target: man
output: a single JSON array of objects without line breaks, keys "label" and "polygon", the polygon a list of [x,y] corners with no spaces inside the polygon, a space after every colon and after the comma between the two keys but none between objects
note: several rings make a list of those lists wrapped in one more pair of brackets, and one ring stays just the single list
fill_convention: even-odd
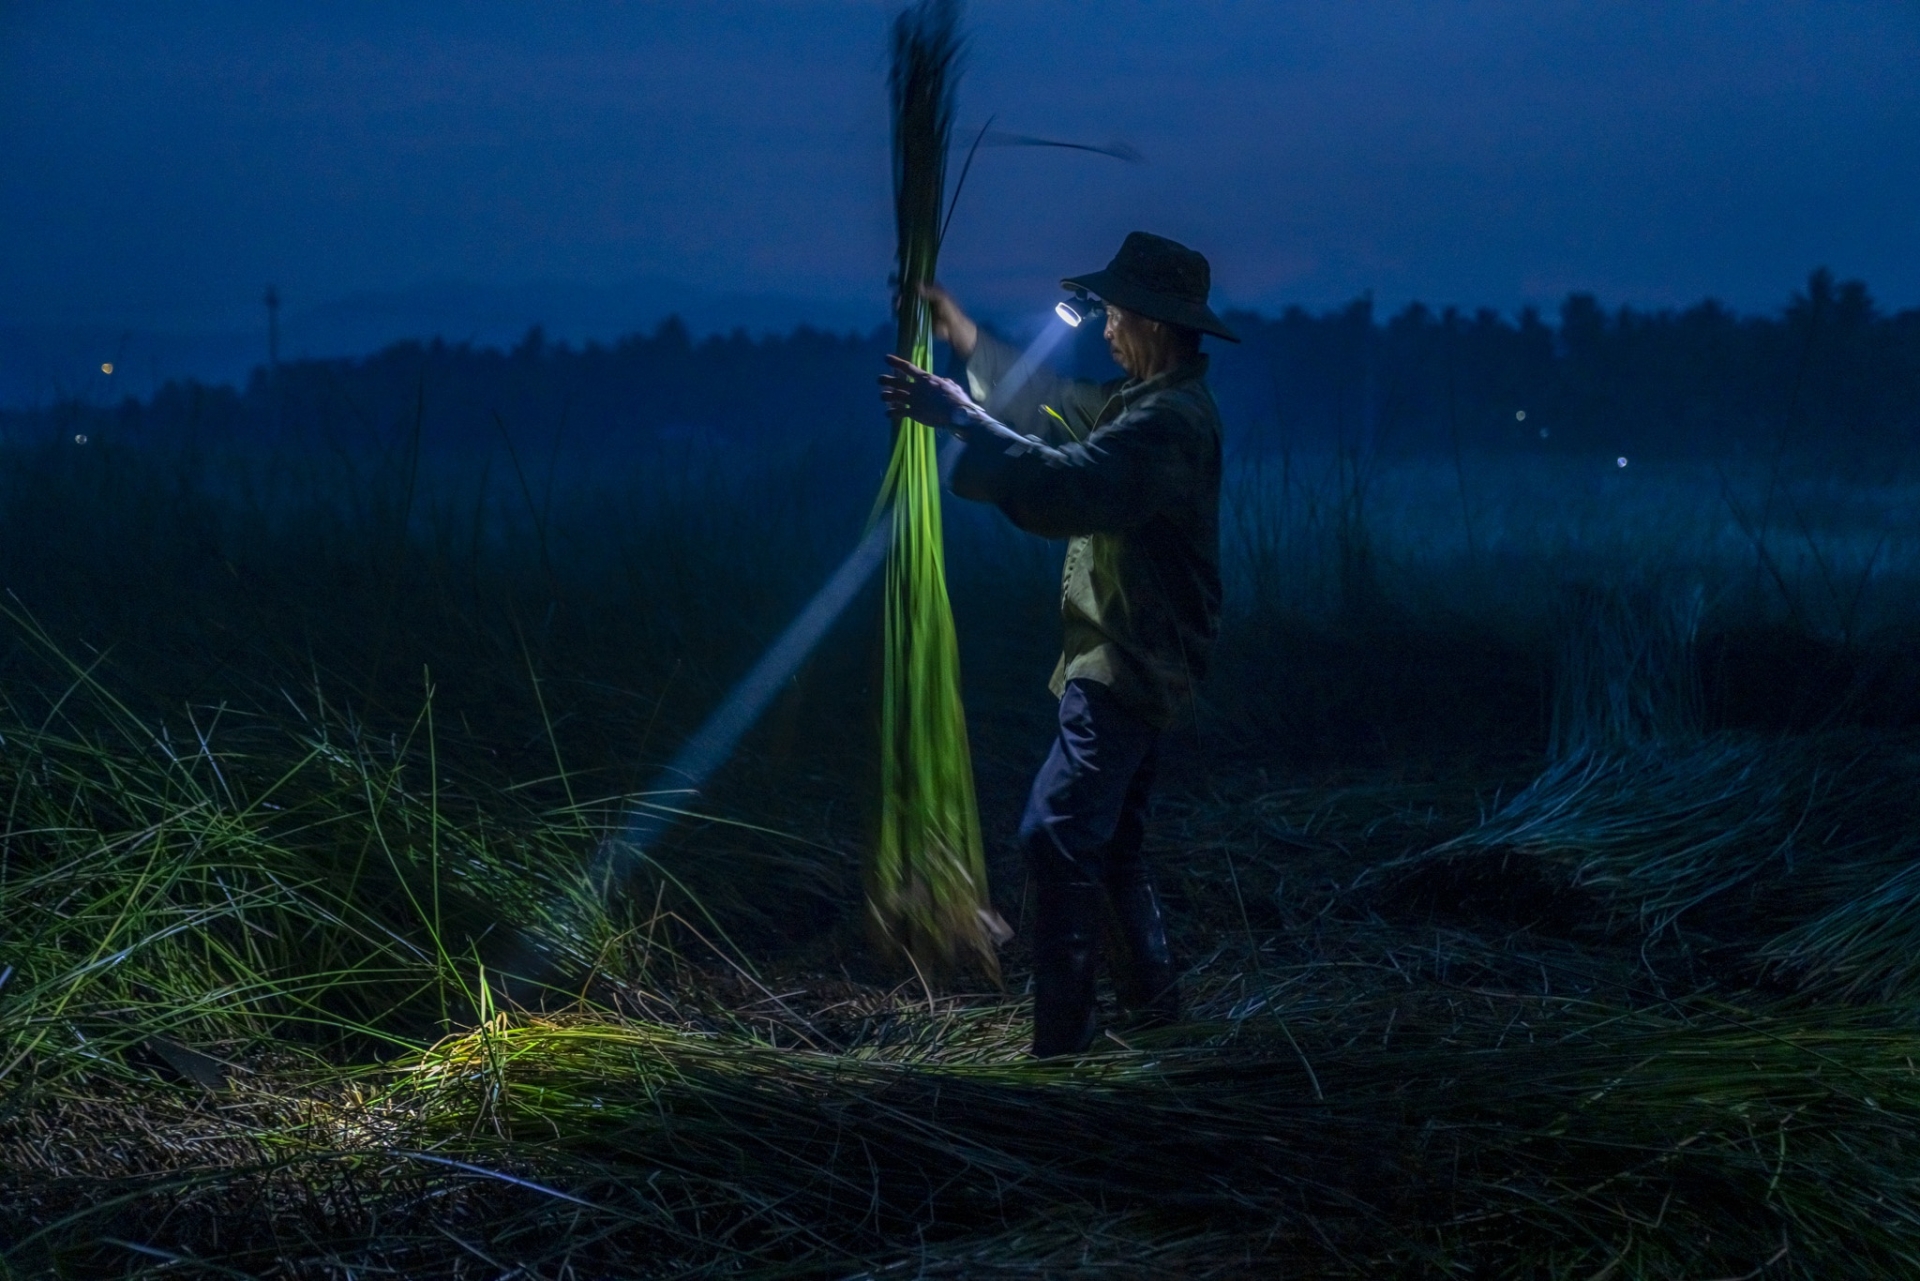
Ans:
[{"label": "man", "polygon": [[1036,374],[1040,407],[1015,429],[982,409],[1018,354],[983,333],[944,289],[926,288],[935,331],[964,362],[970,391],[892,356],[882,393],[891,413],[954,431],[967,442],[950,481],[956,495],[995,503],[1023,531],[1069,540],[1062,592],[1063,652],[1050,686],[1060,701],[1057,737],[1033,784],[1019,836],[1038,897],[1034,937],[1035,1055],[1077,1054],[1091,1043],[1102,899],[1113,907],[1126,953],[1115,966],[1120,1003],[1143,1025],[1176,1021],[1181,1003],[1160,903],[1140,850],[1160,736],[1189,706],[1217,633],[1222,598],[1217,549],[1221,443],[1218,411],[1207,385],[1201,334],[1239,340],[1207,306],[1211,272],[1203,255],[1167,239],[1135,231],[1104,270],[1061,282],[1104,301],[1109,349],[1128,378],[1101,385]]}]

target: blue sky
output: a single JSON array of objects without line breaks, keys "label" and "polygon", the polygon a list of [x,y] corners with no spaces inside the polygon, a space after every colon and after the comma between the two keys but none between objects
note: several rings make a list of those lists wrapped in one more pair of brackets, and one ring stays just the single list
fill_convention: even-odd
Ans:
[{"label": "blue sky", "polygon": [[[986,152],[965,196],[943,274],[988,310],[1044,308],[1061,273],[1097,267],[1134,226],[1184,239],[1209,254],[1226,304],[1330,306],[1368,289],[1389,306],[1411,299],[1511,309],[1590,289],[1610,303],[1684,304],[1712,294],[1744,309],[1775,309],[1815,264],[1865,279],[1886,305],[1920,306],[1920,5],[1897,3],[1479,3],[1167,3],[974,0],[961,124],[1135,146],[1146,164],[1040,149]],[[722,293],[775,294],[879,313],[889,264],[884,39],[893,5],[850,1],[412,4],[15,2],[0,7],[0,323],[215,329],[253,323],[263,283],[275,280],[291,308],[440,280],[488,286],[682,281]]]}]

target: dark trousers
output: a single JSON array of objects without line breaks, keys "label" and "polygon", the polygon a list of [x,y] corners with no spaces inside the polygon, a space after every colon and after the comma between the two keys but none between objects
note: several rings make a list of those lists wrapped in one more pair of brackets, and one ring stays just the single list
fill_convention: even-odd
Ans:
[{"label": "dark trousers", "polygon": [[1160,732],[1119,705],[1103,684],[1072,679],[1060,699],[1057,733],[1047,758],[1033,782],[1019,837],[1035,887],[1037,912],[1034,925],[1036,1054],[1072,1053],[1085,1048],[1091,1037],[1100,924],[1108,907],[1118,925],[1123,954],[1114,958],[1121,1004],[1156,1023],[1177,1018],[1178,998],[1160,907],[1142,852],[1148,804],[1156,767]]},{"label": "dark trousers", "polygon": [[1157,760],[1160,732],[1122,708],[1103,684],[1077,679],[1068,682],[1059,703],[1057,731],[1051,749],[1034,780],[1020,830],[1020,842],[1033,878],[1040,884],[1105,884],[1113,874],[1135,879],[1145,876],[1141,853],[1149,797]]}]

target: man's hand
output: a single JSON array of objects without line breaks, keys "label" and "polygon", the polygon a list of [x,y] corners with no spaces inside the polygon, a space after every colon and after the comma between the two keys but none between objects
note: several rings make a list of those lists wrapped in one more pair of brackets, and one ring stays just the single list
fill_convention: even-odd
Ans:
[{"label": "man's hand", "polygon": [[978,342],[978,326],[943,287],[936,283],[927,283],[920,286],[920,294],[928,303],[934,337],[948,342],[957,357],[964,361],[972,356]]},{"label": "man's hand", "polygon": [[964,438],[968,430],[986,420],[986,415],[958,384],[949,379],[932,374],[895,355],[886,356],[891,371],[880,378],[881,396],[890,417],[897,421],[906,417],[937,428],[951,428]]}]

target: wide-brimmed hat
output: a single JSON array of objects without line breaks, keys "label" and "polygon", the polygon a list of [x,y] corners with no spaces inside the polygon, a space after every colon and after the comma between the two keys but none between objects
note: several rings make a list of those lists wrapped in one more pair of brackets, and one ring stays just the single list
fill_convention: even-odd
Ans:
[{"label": "wide-brimmed hat", "polygon": [[1082,289],[1124,309],[1148,318],[1212,334],[1236,343],[1241,339],[1206,305],[1210,289],[1210,266],[1202,254],[1167,238],[1137,231],[1130,233],[1105,270],[1062,280],[1062,287]]}]

